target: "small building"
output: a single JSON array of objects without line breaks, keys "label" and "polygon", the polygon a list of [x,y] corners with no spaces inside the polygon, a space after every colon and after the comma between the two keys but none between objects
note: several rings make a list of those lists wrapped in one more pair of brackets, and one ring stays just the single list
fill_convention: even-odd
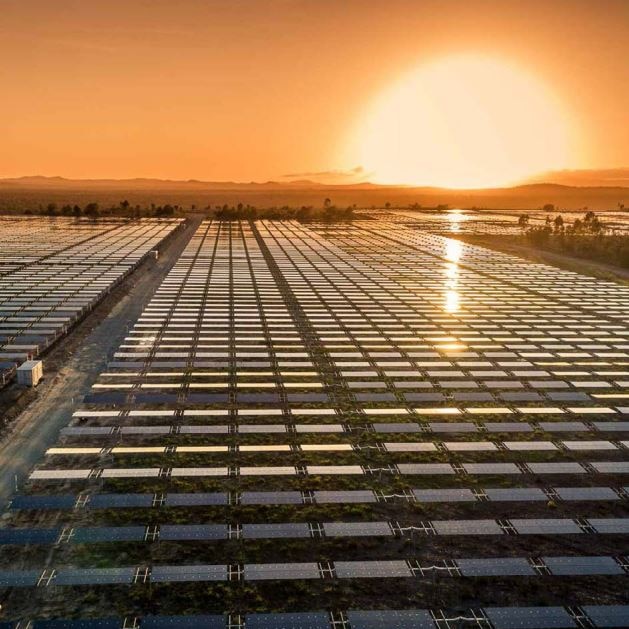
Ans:
[{"label": "small building", "polygon": [[43,362],[40,360],[28,360],[19,366],[17,370],[17,378],[18,384],[35,388],[43,376]]}]

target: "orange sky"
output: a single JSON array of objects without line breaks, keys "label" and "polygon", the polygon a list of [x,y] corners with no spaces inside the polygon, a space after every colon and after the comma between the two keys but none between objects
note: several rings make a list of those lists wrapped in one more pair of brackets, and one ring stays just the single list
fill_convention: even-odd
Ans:
[{"label": "orange sky", "polygon": [[605,167],[629,164],[627,41],[629,33],[629,2],[625,0],[432,0],[25,0],[0,0],[0,177],[36,174],[83,178],[140,176],[185,179],[257,181],[328,171],[345,171],[362,165],[347,158],[348,135],[370,103],[416,66],[452,55],[480,54],[521,67],[548,86],[573,120],[579,152],[566,167]]}]

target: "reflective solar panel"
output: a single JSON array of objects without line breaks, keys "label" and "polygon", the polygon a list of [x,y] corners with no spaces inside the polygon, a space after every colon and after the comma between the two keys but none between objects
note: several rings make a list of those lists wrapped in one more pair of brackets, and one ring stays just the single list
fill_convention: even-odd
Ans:
[{"label": "reflective solar panel", "polygon": [[532,487],[530,488],[487,488],[484,490],[489,499],[493,501],[547,501],[548,497],[541,489]]},{"label": "reflective solar panel", "polygon": [[227,566],[223,565],[188,565],[186,566],[152,566],[150,578],[152,582],[174,582],[215,581],[227,581]]},{"label": "reflective solar panel", "polygon": [[36,585],[42,573],[42,570],[0,570],[0,586],[5,587],[31,587]]},{"label": "reflective solar panel", "polygon": [[585,605],[581,607],[597,628],[623,628],[629,626],[629,605]]},{"label": "reflective solar panel", "polygon": [[537,519],[533,518],[527,519],[519,519],[510,519],[511,524],[519,534],[577,534],[582,533],[581,528],[576,524],[574,520],[565,518],[545,519]]},{"label": "reflective solar panel", "polygon": [[166,495],[165,505],[169,507],[188,506],[200,506],[223,505],[228,505],[228,495],[225,493],[170,493]]},{"label": "reflective solar panel", "polygon": [[629,518],[588,518],[589,524],[594,527],[597,532],[611,534],[629,534]]},{"label": "reflective solar panel", "polygon": [[41,509],[72,509],[75,505],[77,497],[73,495],[18,495],[13,498],[9,507],[14,510]]},{"label": "reflective solar panel", "polygon": [[310,537],[310,530],[308,524],[304,523],[271,523],[267,524],[242,524],[242,536],[246,539],[288,538],[306,538]]},{"label": "reflective solar panel", "polygon": [[302,504],[303,501],[301,492],[295,491],[279,491],[277,492],[242,492],[240,502],[244,505],[267,504],[271,505],[290,504]]},{"label": "reflective solar panel", "polygon": [[521,558],[501,557],[503,558],[473,559],[457,559],[456,562],[463,576],[519,576],[536,575],[535,571],[525,558]]},{"label": "reflective solar panel", "polygon": [[256,564],[245,564],[244,569],[244,574],[245,580],[274,580],[311,579],[320,579],[319,566],[315,563],[305,562],[307,563],[278,563]]},{"label": "reflective solar panel", "polygon": [[314,496],[317,503],[326,504],[341,503],[374,503],[377,501],[374,493],[370,490],[349,490],[345,491],[321,490],[314,490]]},{"label": "reflective solar panel", "polygon": [[134,578],[135,572],[135,568],[86,568],[84,569],[60,569],[56,574],[54,581],[54,585],[81,585],[126,584],[131,584]]},{"label": "reflective solar panel", "polygon": [[581,500],[586,501],[590,500],[594,501],[603,500],[620,500],[620,496],[609,487],[556,487],[555,490],[561,499],[568,501],[577,501]]},{"label": "reflective solar panel", "polygon": [[433,629],[437,626],[432,618],[431,614],[426,610],[415,609],[417,610],[350,610],[346,613],[351,629]]},{"label": "reflective solar panel", "polygon": [[159,531],[159,539],[166,541],[203,540],[210,540],[227,539],[228,535],[228,526],[225,524],[205,524],[203,525],[161,525]]},{"label": "reflective solar panel", "polygon": [[325,612],[298,612],[296,613],[251,614],[246,616],[246,625],[247,629],[330,629],[329,615]]},{"label": "reflective solar panel", "polygon": [[140,625],[141,629],[226,629],[226,620],[224,616],[220,615],[196,615],[174,616],[149,616],[142,617]]},{"label": "reflective solar panel", "polygon": [[620,575],[625,573],[621,567],[612,557],[600,556],[594,557],[586,556],[567,556],[563,557],[542,557],[545,563],[554,575]]},{"label": "reflective solar panel", "polygon": [[418,502],[475,502],[476,498],[474,494],[470,489],[464,488],[458,488],[456,489],[413,489],[412,492]]},{"label": "reflective solar panel", "polygon": [[577,627],[574,621],[563,607],[495,607],[493,608],[485,608],[483,610],[491,621],[495,629],[565,629]]},{"label": "reflective solar panel", "polygon": [[145,539],[146,527],[142,526],[128,526],[126,527],[92,527],[78,528],[74,529],[71,539],[72,543],[92,543],[122,541],[141,541]]},{"label": "reflective solar panel", "polygon": [[123,622],[123,618],[101,618],[99,619],[64,619],[42,620],[35,620],[32,625],[34,629],[121,629]]},{"label": "reflective solar panel", "polygon": [[437,533],[441,535],[499,535],[504,533],[495,520],[485,519],[483,520],[432,520],[431,523]]},{"label": "reflective solar panel", "polygon": [[578,463],[574,462],[553,462],[551,463],[527,463],[528,468],[535,474],[581,474],[585,473],[585,469]]},{"label": "reflective solar panel", "polygon": [[153,500],[153,494],[93,494],[86,505],[90,508],[147,508],[152,506]]},{"label": "reflective solar panel", "polygon": [[407,577],[412,576],[412,572],[406,562],[402,560],[384,560],[380,561],[338,561],[334,563],[336,574],[338,578],[366,578],[389,577]]},{"label": "reflective solar panel", "polygon": [[55,543],[60,533],[60,529],[0,529],[0,544],[50,544]]},{"label": "reflective solar panel", "polygon": [[370,536],[392,536],[392,530],[387,522],[328,522],[323,524],[326,536],[331,537],[340,537],[349,536],[353,537]]}]

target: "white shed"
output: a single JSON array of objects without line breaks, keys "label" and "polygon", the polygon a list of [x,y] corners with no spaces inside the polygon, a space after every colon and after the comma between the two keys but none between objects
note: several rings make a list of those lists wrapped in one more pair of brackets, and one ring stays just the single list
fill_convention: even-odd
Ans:
[{"label": "white shed", "polygon": [[35,388],[43,376],[43,362],[40,360],[29,360],[20,365],[17,370],[17,380],[19,384]]}]

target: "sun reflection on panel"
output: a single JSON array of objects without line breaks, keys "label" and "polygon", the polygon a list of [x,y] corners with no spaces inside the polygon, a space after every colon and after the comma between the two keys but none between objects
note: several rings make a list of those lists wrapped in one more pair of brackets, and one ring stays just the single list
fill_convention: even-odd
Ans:
[{"label": "sun reflection on panel", "polygon": [[445,301],[444,310],[449,313],[454,313],[458,311],[460,307],[460,299],[458,291],[454,289],[448,289],[445,294]]},{"label": "sun reflection on panel", "polygon": [[458,289],[459,265],[458,265],[463,253],[463,247],[460,241],[453,239],[446,239],[445,246],[445,259],[449,261],[444,264],[444,272],[445,276],[444,287],[444,311],[450,313],[454,313],[460,310],[460,295]]}]

